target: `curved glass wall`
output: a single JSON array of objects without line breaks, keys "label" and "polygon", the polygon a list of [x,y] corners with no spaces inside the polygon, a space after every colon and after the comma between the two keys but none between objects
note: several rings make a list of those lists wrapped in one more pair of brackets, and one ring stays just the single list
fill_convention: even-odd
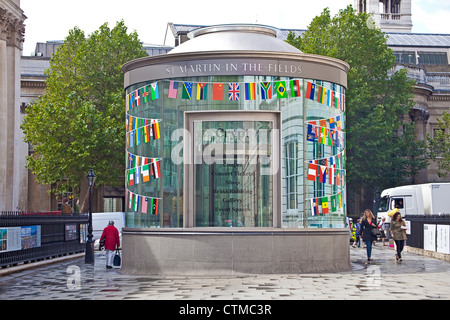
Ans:
[{"label": "curved glass wall", "polygon": [[[127,195],[126,214],[128,227],[146,228],[161,227],[183,227],[184,213],[184,140],[186,136],[185,126],[184,111],[281,111],[281,129],[278,141],[260,134],[272,130],[271,123],[266,121],[220,121],[194,124],[196,134],[200,134],[201,148],[210,148],[218,143],[238,143],[238,132],[257,132],[258,152],[267,152],[266,146],[280,144],[281,158],[278,170],[281,170],[281,226],[285,228],[312,227],[344,228],[345,206],[345,157],[344,116],[345,94],[343,87],[334,83],[298,78],[263,76],[207,76],[167,79],[136,84],[127,88],[127,163],[126,170]],[[270,207],[272,198],[273,177],[260,173],[265,170],[262,156],[251,163],[246,153],[239,152],[239,148],[232,154],[213,154],[218,158],[230,160],[224,164],[197,164],[195,171],[195,217],[194,226],[237,227],[272,227],[273,213]],[[224,139],[223,133],[228,133],[227,141],[218,142],[218,136],[208,136],[212,129]]]}]

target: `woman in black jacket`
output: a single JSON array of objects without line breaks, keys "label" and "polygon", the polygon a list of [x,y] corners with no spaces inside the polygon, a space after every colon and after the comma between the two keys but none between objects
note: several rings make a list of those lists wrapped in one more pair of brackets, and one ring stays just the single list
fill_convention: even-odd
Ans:
[{"label": "woman in black jacket", "polygon": [[372,244],[375,239],[377,238],[372,235],[372,229],[377,228],[375,217],[370,209],[366,209],[364,212],[364,215],[362,219],[361,226],[361,234],[360,236],[365,243],[366,245],[367,255],[367,259],[368,261],[372,261],[371,255],[372,251]]}]

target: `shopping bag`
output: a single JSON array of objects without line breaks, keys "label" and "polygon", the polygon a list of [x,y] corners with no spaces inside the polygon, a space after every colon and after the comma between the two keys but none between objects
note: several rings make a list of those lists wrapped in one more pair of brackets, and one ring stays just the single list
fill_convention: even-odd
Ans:
[{"label": "shopping bag", "polygon": [[113,261],[113,265],[117,267],[119,267],[121,264],[121,258],[119,250],[117,249],[115,252],[115,253]]}]

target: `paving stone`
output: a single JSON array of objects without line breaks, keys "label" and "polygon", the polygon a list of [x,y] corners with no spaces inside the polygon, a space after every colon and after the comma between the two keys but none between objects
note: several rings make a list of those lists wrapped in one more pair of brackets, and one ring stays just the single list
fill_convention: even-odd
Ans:
[{"label": "paving stone", "polygon": [[[394,252],[391,248],[376,246],[373,250],[374,262],[367,262],[364,249],[350,248],[352,270],[343,272],[329,273],[263,275],[243,275],[228,277],[174,277],[138,276],[123,274],[120,269],[105,270],[105,254],[97,252],[94,266],[84,264],[84,257],[68,261],[59,261],[54,264],[3,275],[0,279],[0,299],[21,300],[57,300],[61,299],[82,300],[110,299],[115,300],[158,300],[162,299],[173,300],[250,300],[325,299],[349,300],[360,299],[364,300],[389,299],[450,299],[450,262],[408,253],[404,255],[405,259],[402,263],[395,263]],[[67,268],[74,266],[79,267],[81,276],[73,291],[69,289]]]}]

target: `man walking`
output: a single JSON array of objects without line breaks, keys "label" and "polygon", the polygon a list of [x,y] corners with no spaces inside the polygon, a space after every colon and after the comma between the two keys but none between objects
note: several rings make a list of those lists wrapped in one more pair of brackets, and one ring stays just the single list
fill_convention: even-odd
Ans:
[{"label": "man walking", "polygon": [[120,240],[118,231],[116,227],[114,227],[114,221],[109,221],[108,226],[104,229],[100,238],[100,242],[105,239],[105,245],[104,245],[106,252],[106,269],[112,269],[112,267],[114,256],[115,249],[120,247]]}]

